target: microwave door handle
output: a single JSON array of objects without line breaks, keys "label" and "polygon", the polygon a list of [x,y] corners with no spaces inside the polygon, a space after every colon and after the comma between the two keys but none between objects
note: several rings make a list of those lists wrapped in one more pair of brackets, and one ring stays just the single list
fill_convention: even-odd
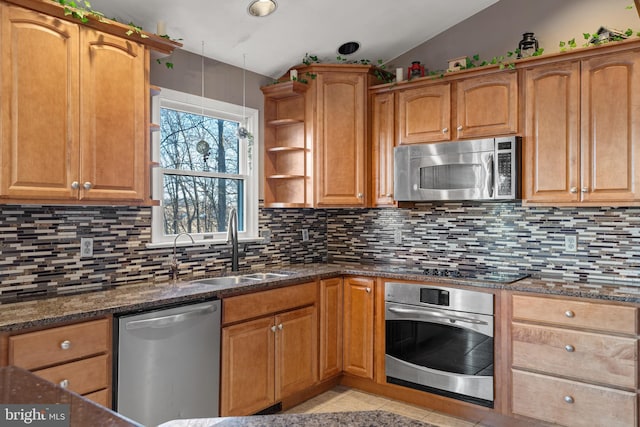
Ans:
[{"label": "microwave door handle", "polygon": [[488,187],[489,193],[489,197],[493,199],[493,195],[495,187],[495,173],[494,156],[492,153],[489,157],[489,168],[488,166],[489,172],[489,189]]},{"label": "microwave door handle", "polygon": [[405,314],[436,318],[443,320],[448,320],[453,322],[457,321],[462,322],[481,325],[487,325],[488,323],[482,320],[459,316],[447,314],[442,313],[438,311],[426,309],[414,309],[394,307],[388,307],[388,311],[398,314]]}]

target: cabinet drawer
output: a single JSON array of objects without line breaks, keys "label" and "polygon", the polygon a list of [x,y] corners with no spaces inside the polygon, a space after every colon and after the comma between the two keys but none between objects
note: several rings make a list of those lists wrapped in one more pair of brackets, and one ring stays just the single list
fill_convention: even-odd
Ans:
[{"label": "cabinet drawer", "polygon": [[513,370],[513,382],[512,403],[513,413],[571,427],[576,426],[592,427],[596,425],[612,427],[616,426],[625,427],[637,425],[637,398],[635,393],[617,390],[536,374]]},{"label": "cabinet drawer", "polygon": [[258,317],[283,311],[302,306],[314,304],[317,298],[317,287],[315,282],[309,283],[253,293],[234,297],[227,298],[223,300],[223,323],[227,324],[239,321]]},{"label": "cabinet drawer", "polygon": [[34,371],[34,374],[77,393],[82,394],[90,393],[108,387],[109,383],[109,358],[106,354],[45,369]]},{"label": "cabinet drawer", "polygon": [[637,385],[638,348],[636,339],[533,325],[513,323],[512,336],[513,366],[617,386],[635,389]]},{"label": "cabinet drawer", "polygon": [[513,319],[531,321],[573,327],[605,331],[635,335],[637,328],[637,308],[631,307],[598,303],[518,295],[513,295]]},{"label": "cabinet drawer", "polygon": [[110,395],[111,389],[103,389],[98,391],[84,395],[85,398],[88,399],[105,407],[110,408]]},{"label": "cabinet drawer", "polygon": [[83,323],[53,328],[9,337],[9,364],[31,370],[66,362],[101,353],[106,353],[109,349],[109,322],[107,318]]}]

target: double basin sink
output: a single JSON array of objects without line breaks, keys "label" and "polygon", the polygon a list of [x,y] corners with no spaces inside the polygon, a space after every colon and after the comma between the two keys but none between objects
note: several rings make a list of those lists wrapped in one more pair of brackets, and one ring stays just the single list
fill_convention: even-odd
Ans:
[{"label": "double basin sink", "polygon": [[227,286],[249,284],[265,280],[272,280],[285,278],[291,275],[290,273],[282,272],[268,272],[264,273],[250,273],[239,275],[224,276],[201,279],[191,281],[191,283],[216,286]]}]

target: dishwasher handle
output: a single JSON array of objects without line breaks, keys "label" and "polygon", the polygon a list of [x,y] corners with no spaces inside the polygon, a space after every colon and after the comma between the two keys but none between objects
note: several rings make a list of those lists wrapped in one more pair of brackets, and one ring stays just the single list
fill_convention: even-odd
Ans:
[{"label": "dishwasher handle", "polygon": [[162,328],[169,327],[177,323],[182,322],[191,318],[196,317],[210,313],[215,312],[217,309],[216,305],[212,304],[207,306],[182,312],[174,315],[160,317],[141,320],[130,321],[125,324],[125,328],[128,330],[142,329],[147,328]]}]

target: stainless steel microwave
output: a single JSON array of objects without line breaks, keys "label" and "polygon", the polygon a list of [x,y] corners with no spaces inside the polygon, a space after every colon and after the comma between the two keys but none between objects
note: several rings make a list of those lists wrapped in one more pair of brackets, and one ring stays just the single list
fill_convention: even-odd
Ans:
[{"label": "stainless steel microwave", "polygon": [[520,176],[521,142],[520,136],[495,138],[397,146],[394,150],[394,192],[396,201],[445,201],[482,200],[491,201],[520,199]]}]

